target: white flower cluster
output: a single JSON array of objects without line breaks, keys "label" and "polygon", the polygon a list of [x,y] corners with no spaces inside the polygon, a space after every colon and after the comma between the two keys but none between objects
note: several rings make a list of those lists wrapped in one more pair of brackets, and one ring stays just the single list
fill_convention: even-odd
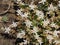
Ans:
[{"label": "white flower cluster", "polygon": [[[59,17],[59,13],[57,11],[59,11],[58,6],[60,7],[60,1],[59,1],[58,6],[54,6],[52,2],[50,4],[47,0],[42,0],[38,2],[37,6],[36,4],[34,4],[34,1],[31,2],[30,4],[27,4],[28,6],[25,5],[25,3],[21,1],[18,0],[20,3],[18,3],[20,7],[20,9],[17,10],[16,12],[17,12],[17,15],[23,18],[22,19],[24,19],[25,22],[24,22],[26,24],[26,31],[28,31],[29,34],[30,34],[29,31],[34,34],[32,36],[34,36],[35,39],[37,39],[36,43],[37,43],[37,41],[38,41],[40,45],[42,45],[42,43],[44,43],[44,41],[45,39],[43,40],[43,37],[47,38],[46,40],[48,40],[49,43],[48,45],[50,45],[53,42],[54,43],[57,45],[60,41],[56,40],[59,39],[59,35],[58,35],[60,33],[60,31],[57,30],[59,28],[59,25],[58,25],[59,23],[58,22],[59,20],[58,20],[59,18],[56,17]],[[25,31],[22,32],[17,34],[17,38],[23,38],[24,37],[24,35],[27,35],[27,34],[25,34]],[[17,26],[15,23],[13,23],[14,24],[14,27]],[[56,23],[55,20],[58,20]],[[33,26],[32,29],[31,29],[31,26]],[[55,16],[55,15],[58,15],[58,16]],[[27,41],[24,42],[27,43]],[[21,7],[21,5],[23,6]],[[40,37],[42,35],[42,37]],[[47,42],[46,45],[47,45]],[[42,9],[40,10],[40,9]],[[53,19],[53,18],[55,18]],[[23,27],[23,28],[25,28]],[[41,32],[43,32],[41,33]],[[40,35],[40,34],[42,34]],[[53,40],[55,40],[53,41]],[[40,4],[40,5],[39,5]],[[26,8],[25,8],[26,7]],[[58,24],[57,24],[58,23]],[[42,24],[42,25],[41,24]],[[31,29],[31,30],[30,29]],[[28,31],[29,30],[29,31]]]},{"label": "white flower cluster", "polygon": [[36,15],[37,15],[39,19],[44,19],[44,13],[42,11],[36,10]]},{"label": "white flower cluster", "polygon": [[32,27],[32,22],[30,20],[26,20],[25,23],[28,28],[30,28],[31,25]]}]

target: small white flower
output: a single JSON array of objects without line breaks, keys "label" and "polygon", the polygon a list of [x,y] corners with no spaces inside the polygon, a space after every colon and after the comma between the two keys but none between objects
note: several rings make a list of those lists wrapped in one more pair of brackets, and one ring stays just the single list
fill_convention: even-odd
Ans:
[{"label": "small white flower", "polygon": [[14,0],[15,2],[19,4],[22,3],[22,0]]},{"label": "small white flower", "polygon": [[12,27],[14,27],[18,26],[17,25],[16,21],[15,23],[14,21],[12,25],[14,26]]},{"label": "small white flower", "polygon": [[39,42],[40,45],[44,42]]},{"label": "small white flower", "polygon": [[44,17],[44,13],[42,11],[36,10],[36,14],[38,17],[39,18],[43,19]]},{"label": "small white flower", "polygon": [[49,8],[48,6],[48,10],[54,10],[54,8],[52,4],[51,3]]},{"label": "small white flower", "polygon": [[36,15],[44,15],[44,13],[42,11],[36,10]]},{"label": "small white flower", "polygon": [[21,38],[25,35],[25,31],[20,32],[22,33],[17,33],[17,38]]},{"label": "small white flower", "polygon": [[39,41],[39,44],[42,45],[43,42],[41,41]]},{"label": "small white flower", "polygon": [[25,45],[29,42],[27,40],[24,40],[24,45]]},{"label": "small white flower", "polygon": [[5,33],[9,33],[9,31],[12,30],[8,27],[5,27]]},{"label": "small white flower", "polygon": [[50,22],[48,19],[43,21],[43,25],[44,27],[48,25]]},{"label": "small white flower", "polygon": [[28,20],[25,21],[26,26],[30,28],[30,27],[32,24],[31,25],[32,22]]},{"label": "small white flower", "polygon": [[23,11],[22,13],[23,9],[18,10],[20,9],[17,10],[18,14],[16,15],[20,15],[23,19],[23,17],[28,17],[29,12],[28,14],[28,12],[23,13]]},{"label": "small white flower", "polygon": [[59,2],[58,5],[60,8],[60,1],[57,2]]},{"label": "small white flower", "polygon": [[60,4],[57,5],[60,7]]},{"label": "small white flower", "polygon": [[60,1],[58,1],[59,2],[60,4]]},{"label": "small white flower", "polygon": [[35,35],[35,39],[39,39],[39,36],[36,32]]},{"label": "small white flower", "polygon": [[17,27],[17,22],[13,22],[9,27]]},{"label": "small white flower", "polygon": [[23,13],[25,14],[20,16],[25,17],[27,18],[29,13]]},{"label": "small white flower", "polygon": [[34,33],[38,32],[38,28],[34,26],[33,30],[33,34]]},{"label": "small white flower", "polygon": [[38,3],[43,3],[43,5],[46,1],[47,0],[42,0]]},{"label": "small white flower", "polygon": [[36,15],[40,15],[40,11],[38,10],[36,10]]},{"label": "small white flower", "polygon": [[48,7],[48,10],[52,10],[53,11],[57,10],[57,7],[54,7],[51,2],[50,7]]},{"label": "small white flower", "polygon": [[55,27],[56,25],[56,24],[52,22],[50,25],[51,27]]},{"label": "small white flower", "polygon": [[34,10],[35,7],[36,9],[36,5],[30,4],[29,7]]},{"label": "small white flower", "polygon": [[55,7],[54,6],[54,10],[57,10],[59,8]]},{"label": "small white flower", "polygon": [[60,31],[56,31],[56,29],[53,33],[54,36],[58,37],[58,33],[60,33]]},{"label": "small white flower", "polygon": [[52,27],[56,28],[56,29],[60,27],[55,23],[53,22],[49,25]]},{"label": "small white flower", "polygon": [[25,31],[21,31],[22,34],[25,35]]},{"label": "small white flower", "polygon": [[42,38],[41,38],[39,39],[38,40],[38,41],[40,45],[44,42],[42,42]]},{"label": "small white flower", "polygon": [[47,35],[47,39],[51,40],[54,39],[52,35]]},{"label": "small white flower", "polygon": [[44,15],[41,15],[37,18],[44,19]]},{"label": "small white flower", "polygon": [[19,9],[15,12],[19,13],[16,15],[23,15],[22,10],[24,9]]}]

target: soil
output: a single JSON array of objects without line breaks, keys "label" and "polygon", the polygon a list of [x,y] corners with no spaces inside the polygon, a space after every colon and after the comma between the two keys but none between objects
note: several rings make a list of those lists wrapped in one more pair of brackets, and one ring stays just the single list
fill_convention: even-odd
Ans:
[{"label": "soil", "polygon": [[[15,45],[15,39],[11,38],[13,39],[11,39],[4,37],[5,36],[1,34],[4,32],[0,30],[0,45]],[[0,0],[0,13],[1,13],[6,10],[7,10],[8,6],[9,5],[3,4],[2,3],[1,4],[2,0]],[[14,10],[11,2],[11,6],[8,12],[2,16],[6,15],[8,15],[9,18],[10,14],[12,18],[12,15],[16,15],[14,14]],[[6,25],[8,25],[1,22],[0,23],[0,29],[1,27],[1,26]],[[1,18],[2,15],[0,15]],[[12,0],[8,0],[10,1]],[[2,24],[3,24],[4,25],[2,25]]]}]

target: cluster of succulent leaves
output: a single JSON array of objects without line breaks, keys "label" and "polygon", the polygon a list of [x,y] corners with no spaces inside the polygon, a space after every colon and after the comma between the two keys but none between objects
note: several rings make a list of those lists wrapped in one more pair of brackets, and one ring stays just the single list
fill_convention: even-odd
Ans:
[{"label": "cluster of succulent leaves", "polygon": [[8,17],[7,16],[3,16],[2,19],[3,23],[4,22],[8,21]]}]

